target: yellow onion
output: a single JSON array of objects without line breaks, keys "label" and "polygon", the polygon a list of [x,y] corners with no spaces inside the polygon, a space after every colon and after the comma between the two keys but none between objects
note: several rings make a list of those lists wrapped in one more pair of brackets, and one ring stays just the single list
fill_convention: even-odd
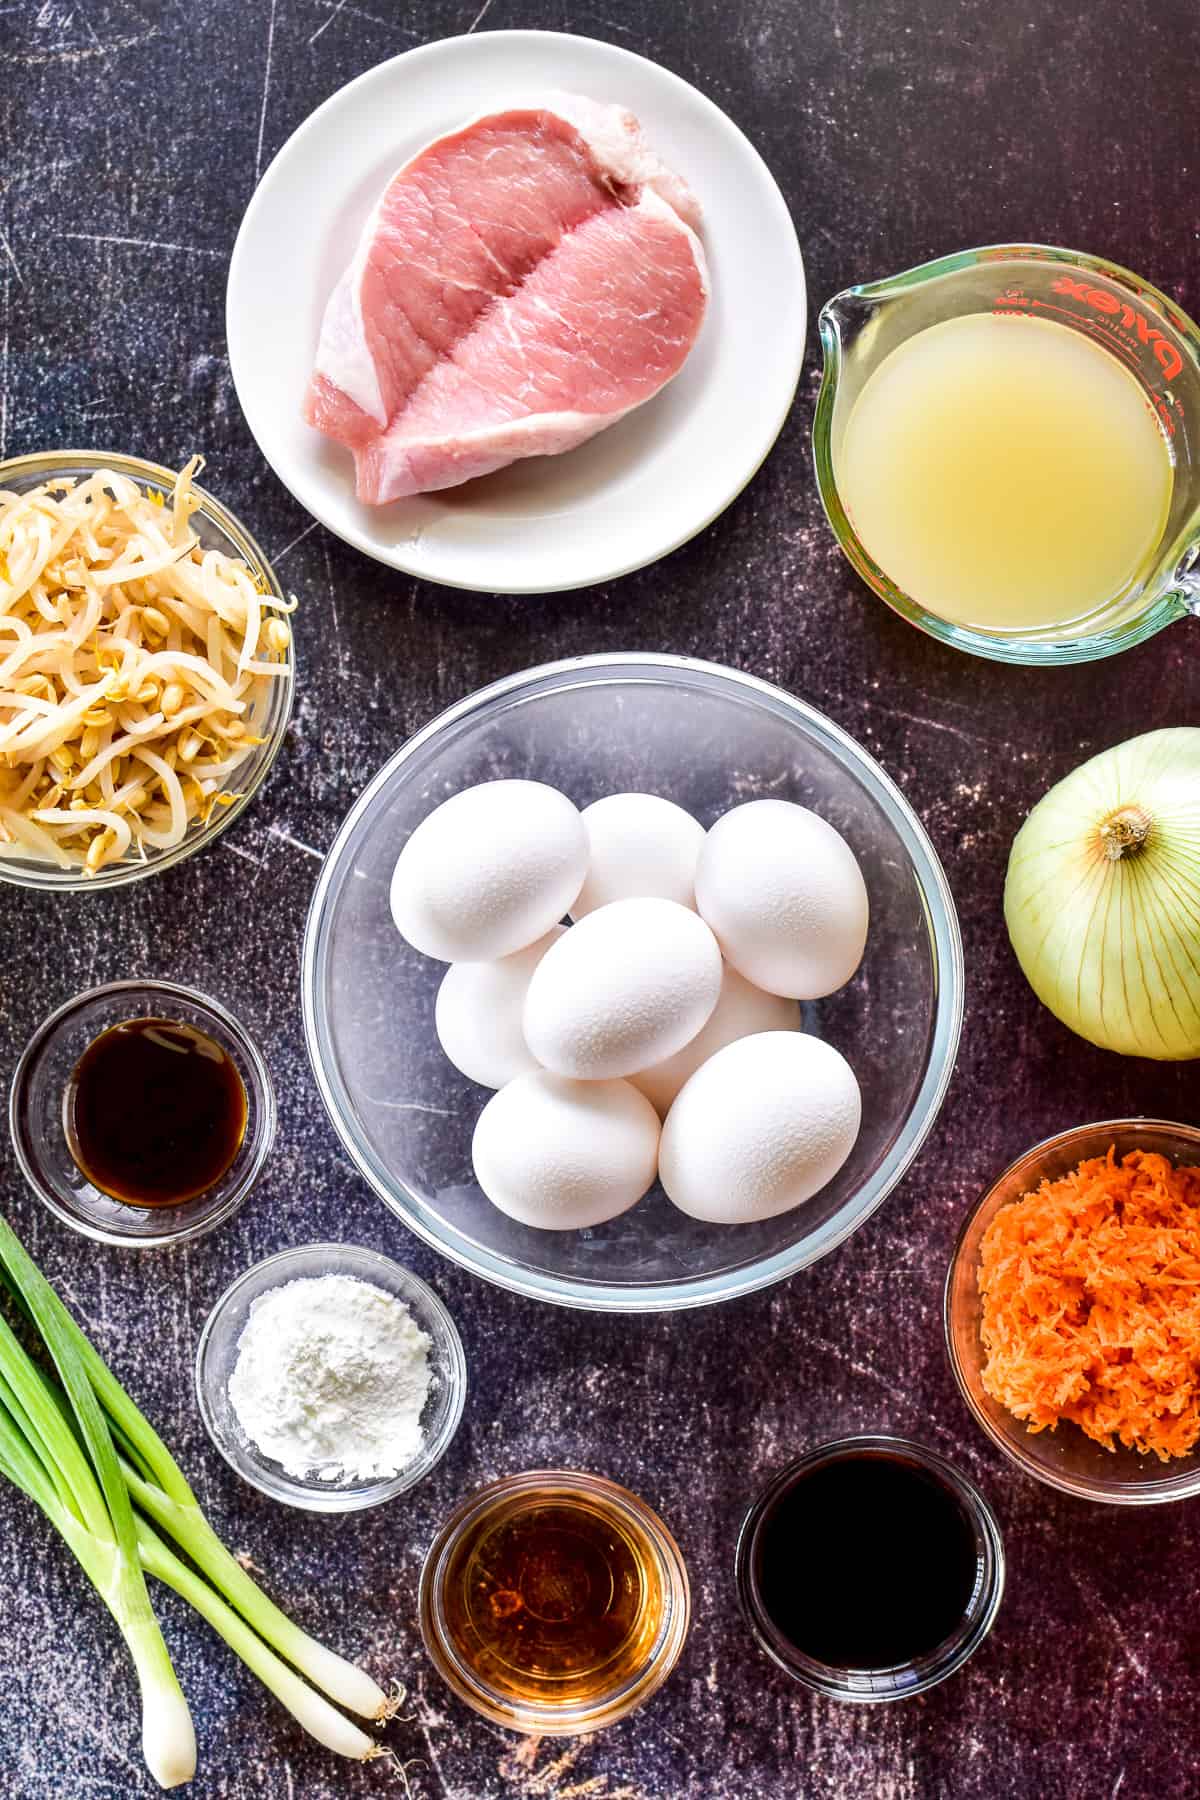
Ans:
[{"label": "yellow onion", "polygon": [[1147,733],[1101,753],[1076,769],[1042,798],[1015,837],[1003,896],[1006,922],[1020,965],[1038,997],[1062,1022],[1094,1044],[1121,1053],[1165,1060],[1200,1058],[1200,729],[1176,728]]}]

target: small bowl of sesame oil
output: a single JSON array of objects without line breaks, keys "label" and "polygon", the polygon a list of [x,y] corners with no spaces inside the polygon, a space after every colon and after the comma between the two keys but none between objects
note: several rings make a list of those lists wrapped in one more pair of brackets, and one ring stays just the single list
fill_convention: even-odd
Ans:
[{"label": "small bowl of sesame oil", "polygon": [[674,1538],[657,1514],[634,1495],[605,1478],[572,1471],[535,1471],[495,1481],[467,1498],[448,1518],[426,1557],[420,1585],[420,1619],[425,1645],[435,1667],[456,1694],[492,1722],[520,1732],[568,1736],[594,1731],[632,1713],[665,1681],[678,1659],[689,1627],[690,1599],[686,1570]]}]

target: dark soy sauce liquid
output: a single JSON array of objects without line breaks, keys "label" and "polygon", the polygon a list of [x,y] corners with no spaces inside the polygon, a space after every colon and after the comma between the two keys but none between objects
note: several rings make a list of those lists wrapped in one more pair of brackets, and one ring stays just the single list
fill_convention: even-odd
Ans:
[{"label": "dark soy sauce liquid", "polygon": [[935,1652],[960,1626],[974,1593],[979,1559],[972,1525],[956,1494],[933,1473],[898,1455],[861,1451],[805,1471],[774,1501],[759,1530],[754,1569],[762,1605],[780,1635],[810,1659],[837,1668],[880,1671]]},{"label": "dark soy sauce liquid", "polygon": [[230,1168],[243,1141],[247,1120],[247,1098],[243,1081],[231,1058],[211,1037],[191,1025],[145,1017],[108,1028],[87,1049],[73,1071],[64,1096],[64,1125],[71,1154],[85,1178],[112,1198],[139,1207],[174,1207],[207,1192]]}]

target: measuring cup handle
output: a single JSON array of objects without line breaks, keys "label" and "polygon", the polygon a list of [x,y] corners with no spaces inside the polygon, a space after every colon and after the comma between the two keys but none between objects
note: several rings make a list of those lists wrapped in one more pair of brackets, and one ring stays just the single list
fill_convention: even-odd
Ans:
[{"label": "measuring cup handle", "polygon": [[1200,539],[1196,539],[1176,565],[1172,587],[1174,594],[1188,613],[1195,617],[1200,617]]}]

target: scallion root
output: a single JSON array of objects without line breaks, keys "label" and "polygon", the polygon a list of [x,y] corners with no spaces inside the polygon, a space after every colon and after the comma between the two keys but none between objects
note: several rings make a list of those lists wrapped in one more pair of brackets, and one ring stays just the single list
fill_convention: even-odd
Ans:
[{"label": "scallion root", "polygon": [[171,1587],[203,1615],[229,1646],[285,1707],[306,1732],[332,1752],[353,1760],[367,1760],[379,1754],[379,1746],[291,1669],[206,1582],[180,1561],[144,1520],[138,1520],[138,1549],[144,1568]]}]

